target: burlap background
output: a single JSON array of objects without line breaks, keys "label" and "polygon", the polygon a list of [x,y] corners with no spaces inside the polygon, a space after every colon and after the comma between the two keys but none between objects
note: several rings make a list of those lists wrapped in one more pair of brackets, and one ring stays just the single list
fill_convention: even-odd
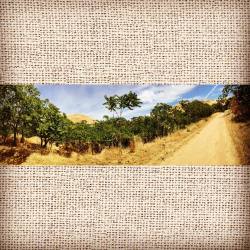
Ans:
[{"label": "burlap background", "polygon": [[250,58],[249,29],[249,17],[250,1],[244,0],[138,0],[1,0],[1,82],[6,83],[125,83],[199,83],[203,82],[214,83],[220,82],[227,83],[249,83],[249,62]]},{"label": "burlap background", "polygon": [[26,167],[9,167],[1,168],[0,186],[1,190],[0,217],[2,227],[0,233],[1,249],[107,249],[249,249],[250,213],[250,187],[249,183],[250,169],[239,167],[200,167],[168,167],[164,168],[126,167]]},{"label": "burlap background", "polygon": [[[179,1],[99,0],[94,1],[66,0],[0,0],[1,48],[1,83],[166,83],[233,83],[249,83],[249,16],[250,6],[249,1],[235,0],[208,1],[186,0]],[[0,249],[196,249],[250,249],[250,209],[250,167],[167,167],[163,168],[133,167],[60,167],[0,167],[0,174]]]}]

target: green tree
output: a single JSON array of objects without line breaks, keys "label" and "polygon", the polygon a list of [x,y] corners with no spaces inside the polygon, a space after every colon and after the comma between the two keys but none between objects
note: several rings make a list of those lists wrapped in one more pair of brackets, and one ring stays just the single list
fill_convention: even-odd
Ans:
[{"label": "green tree", "polygon": [[116,95],[112,96],[109,97],[105,95],[104,97],[106,101],[102,104],[110,111],[116,113],[117,117],[121,117],[123,113],[123,111],[127,109],[132,110],[137,107],[141,107],[142,102],[141,102],[136,93],[130,91],[128,94],[125,94],[120,96]]},{"label": "green tree", "polygon": [[28,119],[30,113],[33,109],[34,104],[38,98],[39,94],[38,90],[32,85],[22,85],[24,86],[16,85],[1,85],[0,90],[0,95],[1,99],[0,106],[0,115],[2,119],[2,124],[1,129],[5,136],[5,137],[11,133],[13,133],[13,145],[16,146],[17,142],[17,135],[20,131],[22,135],[22,141],[24,138],[24,131],[27,125]]},{"label": "green tree", "polygon": [[52,143],[56,141],[60,141],[64,134],[67,123],[65,123],[65,119],[66,119],[65,115],[61,114],[60,110],[54,105],[47,100],[46,100],[41,103],[43,104],[39,118],[39,125],[37,129],[36,130],[37,135],[40,137],[41,141],[41,147],[46,147],[48,143]]},{"label": "green tree", "polygon": [[235,116],[236,120],[246,120],[250,119],[250,89],[249,85],[225,85],[223,89],[222,94],[219,98],[223,100],[228,99],[230,100],[230,107]]},{"label": "green tree", "polygon": [[151,141],[156,138],[157,134],[157,123],[155,119],[154,119],[150,116],[141,116],[132,118],[130,125],[132,133],[141,137],[144,143]]},{"label": "green tree", "polygon": [[184,100],[180,102],[180,104],[186,115],[186,120],[188,124],[192,122],[196,122],[202,118],[203,118],[207,117],[211,115],[213,111],[213,108],[208,104],[198,100],[188,101]]},{"label": "green tree", "polygon": [[109,111],[113,112],[117,115],[117,119],[114,120],[116,128],[115,133],[116,133],[115,138],[119,139],[118,140],[119,147],[123,146],[122,145],[122,140],[124,136],[122,135],[126,135],[128,134],[128,130],[125,131],[124,120],[122,117],[124,110],[129,109],[127,110],[132,110],[137,107],[141,107],[142,102],[141,102],[136,93],[130,91],[128,94],[125,94],[120,96],[116,95],[112,96],[109,97],[105,95],[104,97],[106,101],[103,104]]},{"label": "green tree", "polygon": [[164,136],[166,135],[173,130],[174,124],[174,122],[172,114],[172,106],[169,105],[165,103],[157,103],[150,113],[151,117],[155,119],[157,123],[157,135],[160,136]]}]

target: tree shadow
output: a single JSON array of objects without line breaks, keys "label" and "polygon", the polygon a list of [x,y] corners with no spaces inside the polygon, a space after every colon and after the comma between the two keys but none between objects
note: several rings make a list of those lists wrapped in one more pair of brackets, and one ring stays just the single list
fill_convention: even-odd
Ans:
[{"label": "tree shadow", "polygon": [[0,145],[0,163],[4,165],[19,165],[26,161],[27,157],[28,157],[33,153],[39,153],[42,155],[46,155],[50,153],[50,149],[43,149],[37,144],[25,142],[26,143],[20,143],[15,147],[11,146],[11,144]]},{"label": "tree shadow", "polygon": [[68,150],[58,150],[57,153],[61,156],[68,158],[70,158],[72,154],[72,151]]}]

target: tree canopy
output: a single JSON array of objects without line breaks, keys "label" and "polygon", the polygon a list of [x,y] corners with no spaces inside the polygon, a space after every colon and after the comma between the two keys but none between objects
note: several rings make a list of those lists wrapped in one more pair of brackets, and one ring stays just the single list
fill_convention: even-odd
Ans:
[{"label": "tree canopy", "polygon": [[124,110],[127,109],[132,110],[137,107],[141,107],[140,106],[142,103],[139,99],[136,93],[135,93],[131,91],[127,94],[125,94],[120,96],[116,95],[112,96],[109,97],[105,95],[104,97],[106,101],[105,101],[103,105],[110,111],[116,113],[117,116],[120,117],[122,116]]},{"label": "tree canopy", "polygon": [[222,94],[220,97],[221,102],[226,101],[230,99],[229,105],[231,109],[235,116],[235,119],[239,121],[249,120],[250,118],[250,89],[249,85],[225,85],[223,89]]}]

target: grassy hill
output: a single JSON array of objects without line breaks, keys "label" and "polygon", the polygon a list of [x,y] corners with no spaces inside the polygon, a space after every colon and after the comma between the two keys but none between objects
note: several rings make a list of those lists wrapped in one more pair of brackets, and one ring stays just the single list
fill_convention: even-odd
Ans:
[{"label": "grassy hill", "polygon": [[94,124],[95,122],[95,120],[88,116],[81,114],[67,114],[67,118],[70,120],[75,123],[83,121],[85,121],[89,124]]},{"label": "grassy hill", "polygon": [[212,100],[206,99],[208,100],[204,100],[201,102],[211,105],[215,104],[218,102],[216,100]]}]

